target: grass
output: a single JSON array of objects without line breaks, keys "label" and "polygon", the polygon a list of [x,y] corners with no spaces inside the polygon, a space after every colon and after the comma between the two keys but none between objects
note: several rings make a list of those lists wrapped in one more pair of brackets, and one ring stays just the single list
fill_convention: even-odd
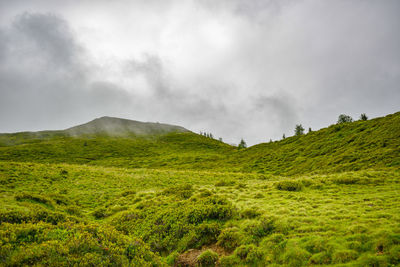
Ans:
[{"label": "grass", "polygon": [[0,266],[38,265],[153,266],[179,265],[215,266],[305,266],[309,265],[364,266],[396,266],[400,264],[400,216],[399,123],[400,113],[369,121],[336,125],[302,136],[240,150],[218,141],[190,133],[173,133],[159,136],[123,138],[102,136],[68,137],[59,132],[35,139],[29,134],[0,135]]},{"label": "grass", "polygon": [[[65,237],[60,238],[51,234],[49,238],[25,236],[24,242],[17,241],[4,255],[3,262],[7,264],[23,263],[21,248],[39,247],[57,241],[60,246],[69,246],[71,236],[63,233],[66,223],[81,234],[85,234],[87,224],[93,227],[104,227],[108,231],[116,231],[118,237],[109,237],[117,243],[126,238],[141,239],[151,261],[165,263],[168,256],[173,253],[183,254],[190,249],[199,249],[215,244],[224,252],[220,254],[220,261],[227,261],[224,257],[235,258],[235,262],[266,264],[272,263],[295,266],[314,263],[334,264],[345,263],[357,264],[362,261],[381,260],[388,263],[394,261],[400,241],[400,173],[392,170],[380,171],[358,171],[324,175],[300,176],[296,179],[277,176],[266,179],[262,174],[226,173],[184,170],[186,171],[126,169],[79,165],[0,162],[1,196],[0,202],[2,243],[5,247],[10,241],[6,234],[23,232],[40,225],[42,232],[55,231]],[[290,181],[303,186],[300,191],[281,190],[275,185]],[[238,187],[236,183],[228,183],[224,186],[216,186],[215,181],[238,181],[245,186]],[[45,260],[55,260],[43,251]],[[65,253],[68,259],[72,248],[68,248]],[[356,182],[352,183],[342,182],[345,178]],[[102,252],[93,258],[102,257]],[[123,256],[122,264],[128,260]]]}]

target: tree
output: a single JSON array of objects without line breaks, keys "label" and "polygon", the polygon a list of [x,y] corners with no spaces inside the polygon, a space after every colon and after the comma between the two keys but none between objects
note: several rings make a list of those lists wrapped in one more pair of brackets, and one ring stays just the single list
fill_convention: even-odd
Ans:
[{"label": "tree", "polygon": [[238,146],[238,149],[245,148],[247,148],[247,145],[243,138],[242,138]]},{"label": "tree", "polygon": [[285,134],[283,134],[282,139],[285,139],[286,138]]},{"label": "tree", "polygon": [[365,121],[369,120],[368,119],[367,115],[364,113],[363,112],[360,116],[360,120]]},{"label": "tree", "polygon": [[337,123],[338,124],[350,122],[354,121],[353,120],[351,116],[343,114],[342,114],[340,115],[339,115]]},{"label": "tree", "polygon": [[295,136],[299,136],[304,134],[304,129],[301,124],[297,124],[299,125],[296,125],[295,130]]},{"label": "tree", "polygon": [[312,132],[311,126],[310,128],[309,126],[308,133]]}]

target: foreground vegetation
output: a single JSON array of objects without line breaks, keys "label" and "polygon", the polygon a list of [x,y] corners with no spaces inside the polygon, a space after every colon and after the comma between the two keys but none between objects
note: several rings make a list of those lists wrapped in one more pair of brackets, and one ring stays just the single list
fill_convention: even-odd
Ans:
[{"label": "foreground vegetation", "polygon": [[336,125],[299,137],[291,137],[279,142],[263,144],[240,150],[212,139],[190,133],[174,133],[160,136],[121,138],[102,136],[71,137],[62,135],[34,138],[28,133],[0,136],[0,265],[11,266],[71,265],[114,266],[303,266],[307,265],[368,266],[400,266],[400,209],[399,132],[400,113],[383,118]]}]

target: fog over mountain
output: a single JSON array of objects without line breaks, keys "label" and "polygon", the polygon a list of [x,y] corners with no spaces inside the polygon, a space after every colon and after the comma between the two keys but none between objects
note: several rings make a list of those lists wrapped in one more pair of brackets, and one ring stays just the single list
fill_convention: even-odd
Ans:
[{"label": "fog over mountain", "polygon": [[357,118],[364,112],[371,118],[399,111],[400,103],[400,0],[372,1],[365,0],[343,1],[242,0],[226,1],[197,0],[185,1],[162,0],[134,1],[123,0],[113,1],[99,0],[67,1],[47,0],[1,0],[0,5],[0,132],[53,129],[64,129],[103,116],[107,116],[180,125],[194,132],[207,131],[229,143],[238,143],[242,137],[250,144],[281,138],[282,134],[293,135],[295,123],[316,129],[335,123],[339,114],[344,113]]}]

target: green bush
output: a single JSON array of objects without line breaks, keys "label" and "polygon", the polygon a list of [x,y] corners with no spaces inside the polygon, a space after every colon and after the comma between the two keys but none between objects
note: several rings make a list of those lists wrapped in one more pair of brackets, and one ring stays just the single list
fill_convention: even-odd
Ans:
[{"label": "green bush", "polygon": [[329,253],[325,252],[321,252],[319,253],[313,254],[309,260],[309,264],[316,265],[327,265],[331,263],[331,257]]},{"label": "green bush", "polygon": [[260,261],[262,259],[263,255],[262,251],[259,248],[252,244],[248,245],[243,245],[235,249],[234,254],[243,261],[247,263],[253,263],[253,264]]},{"label": "green bush", "polygon": [[209,266],[215,266],[218,260],[218,254],[213,251],[209,249],[200,254],[197,258],[197,265],[202,267]]},{"label": "green bush", "polygon": [[242,218],[247,219],[251,219],[257,217],[261,215],[261,212],[254,208],[247,208],[240,212],[241,219]]},{"label": "green bush", "polygon": [[358,261],[358,266],[361,267],[385,267],[389,266],[388,259],[386,256],[380,256],[369,254],[365,254],[361,256]]},{"label": "green bush", "polygon": [[389,254],[390,262],[393,264],[400,264],[400,245],[395,245],[397,246],[394,246],[390,249]]},{"label": "green bush", "polygon": [[303,185],[301,182],[293,180],[283,180],[285,181],[280,181],[275,184],[275,186],[278,190],[287,191],[301,191],[303,187]]},{"label": "green bush", "polygon": [[161,193],[164,195],[175,195],[183,199],[187,199],[191,197],[194,191],[193,188],[193,186],[189,184],[185,184],[187,185],[181,185],[167,188]]},{"label": "green bush", "polygon": [[179,253],[176,251],[173,252],[169,255],[167,256],[165,261],[166,261],[167,264],[171,266],[175,266],[176,263],[179,257]]},{"label": "green bush", "polygon": [[46,206],[53,207],[54,205],[53,201],[50,199],[46,197],[39,195],[30,194],[26,193],[20,193],[15,195],[15,200],[20,201],[30,201],[46,205]]},{"label": "green bush", "polygon": [[219,266],[224,267],[239,266],[241,260],[234,255],[229,255],[231,256],[222,256],[219,261]]},{"label": "green bush", "polygon": [[109,226],[68,222],[55,225],[43,222],[33,223],[16,224],[2,223],[0,226],[0,244],[14,244],[0,247],[0,258],[2,263],[6,266],[22,266],[26,265],[33,266],[72,266],[76,265],[91,266],[117,265],[117,266],[161,264],[160,258],[150,251],[148,247],[141,240],[127,237]]},{"label": "green bush", "polygon": [[235,181],[230,181],[222,180],[217,182],[216,181],[215,186],[218,187],[229,186],[233,186],[235,183]]},{"label": "green bush", "polygon": [[356,251],[352,250],[338,250],[333,253],[332,258],[333,263],[346,263],[346,262],[354,260],[358,258],[358,254]]},{"label": "green bush", "polygon": [[216,242],[218,237],[221,232],[221,228],[219,224],[215,222],[204,222],[197,226],[195,230],[197,238],[197,246],[199,247],[204,245],[208,245]]},{"label": "green bush", "polygon": [[97,209],[91,214],[97,219],[102,219],[108,217],[107,209],[106,209],[102,207],[101,207]]},{"label": "green bush", "polygon": [[360,183],[360,178],[356,177],[348,176],[342,176],[332,179],[333,182],[337,184],[341,184],[348,185]]},{"label": "green bush", "polygon": [[295,267],[302,266],[306,265],[308,261],[311,256],[311,254],[305,250],[298,247],[290,247],[283,255],[283,260],[286,265],[291,267]]},{"label": "green bush", "polygon": [[146,208],[122,212],[112,220],[112,224],[125,233],[140,236],[149,244],[152,250],[162,253],[169,253],[178,248],[182,250],[199,246],[202,243],[207,244],[214,241],[219,232],[219,225],[210,221],[216,220],[223,221],[231,218],[234,210],[232,204],[224,198],[213,196],[196,200],[165,199],[161,196],[151,201],[146,204]]},{"label": "green bush", "polygon": [[228,251],[233,251],[240,243],[241,237],[239,233],[237,228],[225,228],[218,237],[218,242],[217,244],[222,247]]}]

